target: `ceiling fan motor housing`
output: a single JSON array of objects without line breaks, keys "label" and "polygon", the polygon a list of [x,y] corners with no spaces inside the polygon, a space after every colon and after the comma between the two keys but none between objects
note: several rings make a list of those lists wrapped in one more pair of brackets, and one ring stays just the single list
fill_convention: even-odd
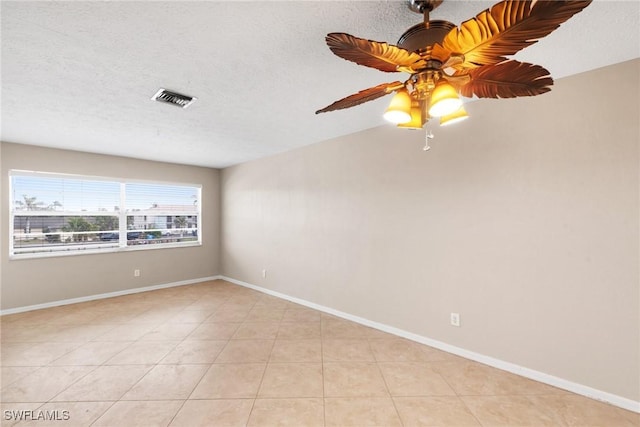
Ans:
[{"label": "ceiling fan motor housing", "polygon": [[417,13],[424,14],[426,11],[427,13],[438,7],[444,0],[409,0],[409,9]]},{"label": "ceiling fan motor housing", "polygon": [[428,47],[436,43],[442,43],[442,42],[451,29],[456,28],[456,25],[448,21],[440,20],[435,20],[431,21],[425,22],[413,26],[403,33],[397,44],[400,47],[412,52],[418,52],[423,51]]}]

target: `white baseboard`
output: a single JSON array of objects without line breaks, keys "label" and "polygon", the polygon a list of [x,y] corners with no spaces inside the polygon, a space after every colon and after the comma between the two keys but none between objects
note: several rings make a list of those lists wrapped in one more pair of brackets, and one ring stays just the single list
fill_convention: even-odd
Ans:
[{"label": "white baseboard", "polygon": [[640,413],[640,402],[626,398],[538,371],[468,350],[380,323],[376,322],[298,298],[238,280],[224,276],[219,276],[223,280],[311,308],[370,327],[423,344],[515,374],[597,400],[602,401],[633,412]]},{"label": "white baseboard", "polygon": [[138,288],[135,288],[112,292],[62,300],[39,304],[8,309],[0,310],[0,316],[25,312],[35,310],[48,308],[96,300],[144,292],[179,286],[188,285],[208,281],[220,279],[223,277],[221,276],[213,276],[187,280],[168,283]]}]

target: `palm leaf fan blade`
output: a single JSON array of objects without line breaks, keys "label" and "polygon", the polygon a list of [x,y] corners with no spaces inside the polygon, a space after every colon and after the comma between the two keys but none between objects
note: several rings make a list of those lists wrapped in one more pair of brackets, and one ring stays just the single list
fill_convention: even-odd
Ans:
[{"label": "palm leaf fan blade", "polygon": [[316,114],[348,108],[359,105],[366,102],[371,101],[386,95],[404,86],[402,82],[397,81],[395,82],[381,84],[377,86],[363,90],[355,94],[348,96],[333,103],[326,107],[315,112]]},{"label": "palm leaf fan blade", "polygon": [[461,69],[500,63],[506,60],[508,55],[512,55],[549,34],[567,20],[590,4],[592,0],[539,0],[535,2],[514,0],[504,0],[477,15],[476,17],[462,23],[459,28],[455,28],[450,31],[442,42],[443,47],[451,52],[464,55],[466,61],[455,68]]},{"label": "palm leaf fan blade", "polygon": [[371,67],[386,72],[397,72],[399,67],[413,69],[413,67],[418,68],[423,61],[419,55],[402,48],[382,42],[373,41],[360,38],[344,33],[329,33],[326,37],[327,44],[333,53],[342,58],[356,63],[360,65]]},{"label": "palm leaf fan blade", "polygon": [[509,98],[540,95],[549,91],[553,81],[548,70],[538,65],[513,61],[509,61],[496,65],[482,66],[469,71],[470,82],[460,88],[461,94],[466,97],[476,96],[480,98]]}]

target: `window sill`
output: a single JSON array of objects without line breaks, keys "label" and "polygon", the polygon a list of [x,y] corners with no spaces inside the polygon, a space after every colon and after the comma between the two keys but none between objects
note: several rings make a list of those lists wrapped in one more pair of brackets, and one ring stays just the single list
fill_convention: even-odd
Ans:
[{"label": "window sill", "polygon": [[124,247],[96,249],[91,249],[67,251],[57,251],[32,253],[18,254],[9,255],[9,260],[21,260],[45,258],[62,257],[89,255],[108,254],[129,252],[155,250],[198,247],[203,245],[201,242],[186,242],[188,243],[166,244],[159,245],[157,244],[143,245],[145,244]]}]

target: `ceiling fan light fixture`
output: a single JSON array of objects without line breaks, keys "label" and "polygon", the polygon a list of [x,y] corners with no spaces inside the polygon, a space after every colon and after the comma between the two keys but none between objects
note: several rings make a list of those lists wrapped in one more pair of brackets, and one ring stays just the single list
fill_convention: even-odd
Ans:
[{"label": "ceiling fan light fixture", "polygon": [[440,126],[446,126],[463,121],[469,117],[466,111],[462,105],[458,110],[448,115],[440,117]]},{"label": "ceiling fan light fixture", "polygon": [[424,124],[423,115],[423,110],[419,102],[413,102],[412,106],[410,111],[411,119],[410,121],[405,123],[401,123],[397,125],[399,128],[417,130],[422,128]]},{"label": "ceiling fan light fixture", "polygon": [[396,124],[403,124],[411,121],[411,99],[407,90],[405,89],[401,89],[394,95],[388,107],[383,116],[389,122]]},{"label": "ceiling fan light fixture", "polygon": [[444,80],[440,80],[437,84],[431,95],[431,99],[429,113],[432,116],[439,117],[446,116],[455,112],[462,106],[462,102],[453,86]]}]

